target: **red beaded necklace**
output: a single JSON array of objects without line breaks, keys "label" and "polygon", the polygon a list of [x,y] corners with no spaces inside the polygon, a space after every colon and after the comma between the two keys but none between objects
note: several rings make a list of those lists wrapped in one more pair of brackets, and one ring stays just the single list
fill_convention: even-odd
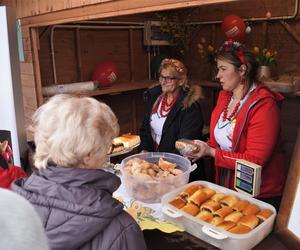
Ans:
[{"label": "red beaded necklace", "polygon": [[[174,96],[172,101],[169,105],[167,101],[167,96],[165,95],[161,95],[157,100],[152,110],[152,114],[159,112],[159,113],[161,117],[165,117],[167,116],[169,112],[172,108],[177,100],[178,96],[179,95]],[[160,109],[158,112],[159,104],[160,105]],[[161,106],[160,104],[161,102]]]},{"label": "red beaded necklace", "polygon": [[228,112],[228,110],[229,104],[233,95],[232,93],[228,96],[228,100],[227,103],[224,108],[223,113],[223,122],[227,121],[225,120],[231,121],[231,120],[236,114],[239,108],[241,102],[245,97],[247,95],[247,91],[242,97],[236,104],[233,110],[229,116],[227,118]]}]

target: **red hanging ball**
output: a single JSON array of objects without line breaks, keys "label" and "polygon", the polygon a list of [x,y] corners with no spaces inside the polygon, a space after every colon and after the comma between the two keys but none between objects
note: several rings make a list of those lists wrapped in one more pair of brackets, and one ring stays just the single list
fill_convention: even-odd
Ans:
[{"label": "red hanging ball", "polygon": [[112,85],[117,79],[117,67],[114,63],[110,61],[107,61],[96,65],[95,69],[93,73],[92,80],[100,82],[99,83],[99,87],[108,87]]},{"label": "red hanging ball", "polygon": [[227,40],[230,39],[240,42],[244,42],[245,38],[245,36],[246,26],[244,22],[239,16],[233,15],[229,15],[225,17],[222,23],[221,29],[225,36]]}]

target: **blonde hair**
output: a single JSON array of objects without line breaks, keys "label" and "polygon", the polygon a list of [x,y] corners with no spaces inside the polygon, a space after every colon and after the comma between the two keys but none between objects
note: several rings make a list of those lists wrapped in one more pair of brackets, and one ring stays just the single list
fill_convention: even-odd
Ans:
[{"label": "blonde hair", "polygon": [[162,69],[166,69],[176,77],[180,79],[182,88],[184,88],[184,89],[189,87],[188,84],[187,69],[184,64],[180,61],[176,59],[169,58],[165,58],[167,59],[162,60],[159,70],[159,73],[161,73]]},{"label": "blonde hair", "polygon": [[83,158],[96,150],[100,154],[104,156],[107,154],[113,138],[117,136],[119,132],[119,127],[117,119],[114,113],[107,105],[89,97],[79,97],[61,94],[53,97],[36,111],[33,116],[33,127],[34,139],[36,146],[36,152],[34,158],[34,164],[39,169],[46,168],[49,161],[64,167],[75,167],[82,162]]}]

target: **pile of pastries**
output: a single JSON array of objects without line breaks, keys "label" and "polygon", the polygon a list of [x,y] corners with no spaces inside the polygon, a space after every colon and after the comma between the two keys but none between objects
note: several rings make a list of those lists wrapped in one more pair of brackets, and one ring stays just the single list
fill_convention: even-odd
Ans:
[{"label": "pile of pastries", "polygon": [[262,209],[255,204],[251,204],[246,200],[242,200],[238,197],[234,195],[226,195],[209,188],[204,187],[200,185],[191,185],[184,190],[173,200],[168,202],[173,206],[197,218],[213,225],[217,227],[228,231],[232,233],[241,234],[248,233],[271,216],[273,212],[268,209]]},{"label": "pile of pastries", "polygon": [[127,161],[124,166],[122,170],[122,181],[128,194],[132,197],[140,201],[149,203],[153,203],[160,202],[162,196],[166,193],[187,183],[186,177],[183,173],[183,171],[176,166],[176,164],[172,163],[160,158],[157,164],[153,163],[140,159],[136,157]]},{"label": "pile of pastries", "polygon": [[162,158],[159,159],[158,164],[153,163],[140,159],[136,157],[126,162],[124,169],[127,173],[127,174],[142,177],[149,179],[163,179],[170,176],[175,176],[180,175],[183,173],[181,169],[176,168],[176,164],[167,161]]}]

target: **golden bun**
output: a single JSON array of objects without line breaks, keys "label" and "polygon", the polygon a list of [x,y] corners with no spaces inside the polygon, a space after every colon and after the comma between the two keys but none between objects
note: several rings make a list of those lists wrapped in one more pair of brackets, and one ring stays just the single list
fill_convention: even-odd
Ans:
[{"label": "golden bun", "polygon": [[250,227],[252,229],[253,229],[259,224],[259,220],[257,216],[250,214],[252,215],[246,215],[244,216],[239,220],[238,225],[242,225]]},{"label": "golden bun", "polygon": [[224,218],[229,214],[233,212],[232,208],[231,208],[227,206],[228,207],[223,207],[213,213],[214,218],[215,217],[217,216],[223,218]]},{"label": "golden bun", "polygon": [[247,226],[243,225],[239,225],[235,226],[228,230],[229,232],[237,234],[244,234],[250,232],[252,229]]},{"label": "golden bun", "polygon": [[243,216],[243,214],[241,212],[235,211],[227,215],[224,219],[226,221],[231,221],[235,223],[237,223]]},{"label": "golden bun", "polygon": [[208,197],[206,193],[201,190],[203,189],[199,189],[188,198],[188,202],[190,202],[198,206],[199,208],[200,206],[204,201],[208,200]]},{"label": "golden bun", "polygon": [[211,213],[215,212],[216,211],[221,208],[219,203],[213,200],[208,200],[203,203],[202,204],[200,207],[201,210],[207,211]]},{"label": "golden bun", "polygon": [[235,204],[232,206],[232,208],[234,211],[238,211],[241,212],[245,207],[249,205],[249,202],[246,200],[241,200],[239,201]]},{"label": "golden bun", "polygon": [[182,198],[178,197],[173,200],[168,203],[175,207],[179,209],[185,206],[186,204],[186,203]]},{"label": "golden bun", "polygon": [[197,218],[209,223],[213,220],[213,216],[212,213],[208,212],[209,211],[202,210],[201,212],[196,215],[196,219]]},{"label": "golden bun", "polygon": [[184,207],[181,208],[181,210],[193,216],[197,215],[199,212],[199,207],[198,207],[195,205],[191,203],[187,203]]},{"label": "golden bun", "polygon": [[229,206],[227,207],[232,207],[234,205],[240,200],[237,196],[233,195],[229,195],[225,196],[221,201],[220,199],[220,204],[222,207]]},{"label": "golden bun", "polygon": [[268,219],[273,213],[271,210],[267,209],[262,209],[256,216],[259,218],[260,222],[261,223]]},{"label": "golden bun", "polygon": [[260,212],[260,208],[255,204],[249,204],[249,205],[245,207],[242,211],[243,214],[246,215],[254,215],[259,213]]},{"label": "golden bun", "polygon": [[221,223],[217,225],[217,227],[225,230],[228,230],[234,227],[235,225],[236,227],[236,223],[229,221],[225,221],[221,222]]}]

